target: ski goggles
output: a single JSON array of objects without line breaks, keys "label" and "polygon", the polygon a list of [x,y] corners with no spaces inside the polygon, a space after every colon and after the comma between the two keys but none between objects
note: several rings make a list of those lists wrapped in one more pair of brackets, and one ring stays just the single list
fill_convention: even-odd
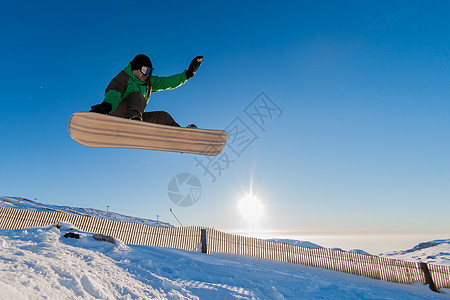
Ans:
[{"label": "ski goggles", "polygon": [[153,68],[151,67],[142,66],[140,70],[144,75],[151,75],[153,70]]}]

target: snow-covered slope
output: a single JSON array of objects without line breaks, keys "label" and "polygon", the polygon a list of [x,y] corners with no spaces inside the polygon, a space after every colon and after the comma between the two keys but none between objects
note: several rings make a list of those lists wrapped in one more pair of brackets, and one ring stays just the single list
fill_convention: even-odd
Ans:
[{"label": "snow-covered slope", "polygon": [[[93,234],[64,227],[59,229],[54,226],[21,230],[0,230],[0,299],[7,299],[195,299],[450,299],[450,294],[434,293],[427,287],[420,284],[406,285],[392,283],[321,269],[292,264],[232,255],[209,255],[179,250],[142,246],[129,246],[118,242],[114,244],[93,239]],[[66,236],[70,229],[72,238]]]}]

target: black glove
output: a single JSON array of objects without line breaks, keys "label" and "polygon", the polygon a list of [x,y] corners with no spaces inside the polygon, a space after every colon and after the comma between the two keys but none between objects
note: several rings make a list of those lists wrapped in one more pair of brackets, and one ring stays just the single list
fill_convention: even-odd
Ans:
[{"label": "black glove", "polygon": [[90,112],[92,112],[104,114],[108,114],[111,112],[112,108],[112,107],[111,103],[106,102],[102,102],[102,103],[92,106]]},{"label": "black glove", "polygon": [[193,77],[200,66],[203,60],[203,56],[197,56],[192,60],[186,73],[187,77],[187,79],[189,79]]}]

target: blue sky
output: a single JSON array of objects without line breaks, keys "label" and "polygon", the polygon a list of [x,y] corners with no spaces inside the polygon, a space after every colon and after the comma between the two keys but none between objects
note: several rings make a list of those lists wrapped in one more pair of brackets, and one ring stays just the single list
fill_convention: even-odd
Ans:
[{"label": "blue sky", "polygon": [[[266,236],[351,235],[371,239],[375,236],[395,235],[404,240],[401,246],[389,238],[377,240],[377,247],[364,244],[361,239],[346,243],[341,238],[323,246],[391,250],[427,239],[448,238],[450,231],[448,213],[450,206],[450,122],[449,118],[450,36],[449,3],[445,1],[321,1],[227,1],[223,3],[171,1],[51,1],[29,2],[3,1],[0,7],[3,69],[0,79],[3,87],[0,123],[0,194],[26,197],[46,203],[107,209],[127,214],[178,223],[169,212],[171,207],[184,225],[197,225],[235,232],[266,232]],[[196,123],[199,127],[225,129],[238,118],[258,137],[238,156],[227,146],[224,152],[233,161],[214,182],[197,166],[194,155],[136,150],[86,148],[71,140],[67,128],[70,115],[101,102],[107,84],[138,53],[146,53],[153,62],[155,75],[166,76],[184,71],[196,55],[206,57],[195,78],[176,90],[152,94],[147,110],[168,110],[180,124]],[[167,189],[170,180],[183,171],[198,177],[202,184],[202,196],[195,205],[185,208],[176,207],[168,198]],[[265,218],[250,226],[237,212],[237,202],[252,189],[265,205]],[[272,116],[262,130],[245,112],[245,108],[257,102],[262,91],[283,113]]]}]

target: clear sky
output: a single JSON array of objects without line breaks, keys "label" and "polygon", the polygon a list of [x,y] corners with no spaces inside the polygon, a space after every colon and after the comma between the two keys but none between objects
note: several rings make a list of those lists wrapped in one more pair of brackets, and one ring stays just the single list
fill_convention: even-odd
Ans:
[{"label": "clear sky", "polygon": [[[247,1],[6,1],[0,3],[1,54],[3,71],[0,76],[2,89],[0,119],[0,195],[21,196],[47,203],[105,209],[136,216],[162,220],[177,225],[170,208],[184,225],[206,226],[229,232],[250,232],[266,237],[298,237],[329,246],[384,251],[413,246],[417,242],[450,236],[450,17],[450,3],[446,1]],[[177,90],[153,93],[147,110],[168,110],[180,124],[196,123],[201,128],[245,129],[246,135],[236,136],[214,162],[195,155],[138,150],[88,148],[75,143],[68,134],[68,121],[71,114],[101,102],[108,82],[138,53],[146,53],[152,59],[155,75],[166,76],[182,72],[196,55],[204,55],[204,61],[195,77]],[[201,181],[202,193],[197,202],[190,207],[178,207],[168,198],[168,185],[173,177],[183,172],[195,175]],[[238,210],[239,199],[251,191],[264,205],[262,218],[251,223]],[[201,168],[198,160],[209,165],[215,179]],[[257,107],[265,117],[261,119],[251,114]],[[222,166],[221,173],[213,167]]]}]

